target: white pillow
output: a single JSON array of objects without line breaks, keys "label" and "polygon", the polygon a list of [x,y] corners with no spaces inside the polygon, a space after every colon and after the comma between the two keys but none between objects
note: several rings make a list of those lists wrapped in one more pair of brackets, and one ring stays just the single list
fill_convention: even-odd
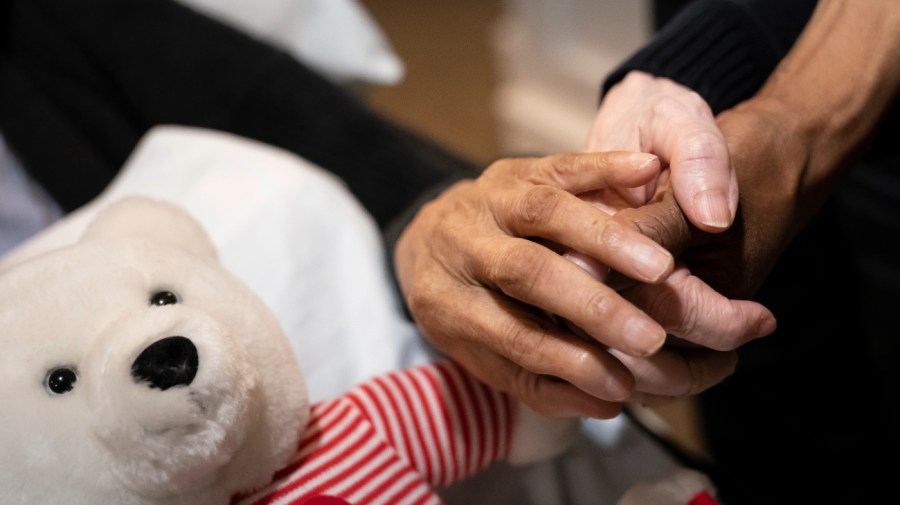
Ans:
[{"label": "white pillow", "polygon": [[355,0],[179,0],[196,10],[283,49],[337,83],[357,81],[376,84],[397,84],[404,76],[404,67],[381,30],[365,9]]}]

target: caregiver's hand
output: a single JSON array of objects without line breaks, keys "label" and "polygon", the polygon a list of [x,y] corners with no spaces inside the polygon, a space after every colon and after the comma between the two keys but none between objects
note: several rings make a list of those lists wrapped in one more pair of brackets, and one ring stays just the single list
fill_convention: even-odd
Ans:
[{"label": "caregiver's hand", "polygon": [[[588,150],[624,149],[645,151],[658,155],[664,164],[661,176],[642,188],[628,190],[618,187],[602,188],[578,196],[611,213],[640,206],[634,225],[676,252],[688,238],[692,228],[720,234],[732,224],[738,201],[737,183],[726,142],[708,106],[698,94],[670,80],[634,70],[609,90],[598,111],[587,142]],[[611,351],[632,372],[636,382],[631,400],[654,404],[697,393],[718,383],[733,372],[736,361],[735,349],[748,341],[771,333],[775,327],[774,317],[766,308],[753,302],[727,299],[681,265],[664,283],[637,285],[620,293],[661,324],[669,334],[694,345],[667,345],[652,356],[637,357]],[[567,251],[564,256],[575,261],[600,280],[616,283],[615,277],[607,279],[603,264],[583,254]],[[657,192],[669,197],[645,207]],[[629,209],[618,215],[623,224],[630,222]]]},{"label": "caregiver's hand", "polygon": [[[673,81],[638,71],[633,71],[608,91],[599,108],[587,140],[587,150],[592,151],[625,150],[652,153],[660,158],[663,169],[668,169],[676,200],[692,224],[705,231],[716,232],[727,229],[733,221],[738,203],[738,189],[736,177],[730,162],[727,146],[708,105],[697,93]],[[624,199],[622,207],[637,207],[648,201],[654,193],[656,186],[654,182],[637,191],[603,190],[602,193],[617,193]],[[611,197],[607,194],[600,198],[610,203]]]},{"label": "caregiver's hand", "polygon": [[[614,417],[620,410],[619,401],[631,395],[635,380],[625,366],[606,351],[606,345],[628,356],[646,356],[658,350],[665,340],[665,331],[656,321],[540,241],[582,251],[641,283],[655,283],[667,278],[673,269],[673,257],[658,244],[573,195],[603,187],[636,187],[646,184],[658,176],[659,164],[655,156],[635,153],[613,152],[590,154],[566,154],[537,159],[509,159],[496,162],[477,179],[458,183],[422,209],[399,238],[395,252],[396,275],[409,309],[425,335],[441,350],[456,359],[486,383],[516,396],[538,412],[554,416]],[[546,313],[556,314],[583,329],[589,339],[574,335]]]}]

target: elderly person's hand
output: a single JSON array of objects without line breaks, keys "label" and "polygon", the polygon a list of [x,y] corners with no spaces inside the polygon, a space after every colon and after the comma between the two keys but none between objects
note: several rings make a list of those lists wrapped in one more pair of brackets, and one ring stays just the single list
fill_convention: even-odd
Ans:
[{"label": "elderly person's hand", "polygon": [[[659,176],[658,158],[644,154],[612,152],[591,154],[566,154],[537,159],[513,159],[496,162],[476,180],[461,182],[424,207],[400,237],[395,254],[396,271],[403,295],[418,325],[435,346],[463,364],[486,383],[517,396],[538,412],[554,416],[612,417],[620,411],[620,402],[633,394],[636,378],[617,356],[639,358],[654,354],[664,343],[667,330],[649,315],[558,253],[565,249],[576,250],[645,285],[666,282],[664,289],[677,291],[676,302],[694,294],[680,291],[695,286],[671,276],[674,262],[667,251],[641,234],[631,223],[620,220],[574,196],[605,188],[634,188],[649,184]],[[758,305],[719,298],[704,307],[724,316],[732,309],[736,317],[726,317],[727,328],[713,328],[724,321],[692,312],[693,307],[653,307],[664,312],[670,327],[684,327],[687,341],[696,335],[718,335],[720,348],[731,349],[769,329],[765,323],[772,316]],[[693,362],[667,353],[660,359],[636,362],[637,384],[650,384],[649,392],[665,395],[685,394],[707,386],[708,377],[730,373],[731,358]],[[678,384],[659,378],[669,373]]]},{"label": "elderly person's hand", "polygon": [[[586,146],[589,151],[625,150],[651,153],[658,156],[669,176],[676,200],[692,224],[705,231],[715,232],[727,229],[733,221],[738,201],[738,186],[725,141],[716,124],[710,108],[698,94],[670,80],[633,70],[622,81],[611,87],[600,105],[588,137]],[[642,188],[623,191],[619,188],[605,189],[601,193],[617,193],[618,198],[610,198],[609,194],[599,199],[611,204],[618,200],[626,206],[637,207],[650,200],[656,188],[656,181]]]},{"label": "elderly person's hand", "polygon": [[717,116],[716,123],[726,144],[741,189],[739,210],[733,227],[715,235],[691,228],[680,218],[672,200],[663,196],[666,191],[678,198],[678,190],[674,183],[656,194],[661,204],[625,211],[638,227],[677,252],[693,273],[727,296],[748,297],[755,293],[788,243],[818,210],[866,150],[879,123],[900,95],[900,10],[894,2],[820,2],[807,29],[757,94]]},{"label": "elderly person's hand", "polygon": [[[639,208],[634,226],[677,251],[689,238],[692,232],[721,233],[731,225],[738,202],[737,183],[726,142],[709,108],[699,95],[672,81],[635,71],[610,89],[597,112],[587,143],[588,150],[626,149],[647,151],[658,156],[663,164],[660,176],[641,188],[608,187],[580,194],[582,199],[612,214],[628,209]],[[774,318],[766,309],[755,303],[724,298],[680,262],[676,271],[660,285],[636,285],[622,291],[621,295],[653,317],[674,337],[673,342],[689,342],[694,345],[667,345],[650,357],[633,356],[610,350],[635,375],[636,387],[629,400],[645,403],[658,403],[699,392],[721,381],[733,371],[737,358],[733,349],[750,339],[769,334],[776,328]],[[622,288],[615,275],[609,279],[608,268],[603,263],[581,252],[567,251],[563,255],[583,267],[596,278]],[[617,215],[622,222],[631,222],[631,210],[626,210]]]}]

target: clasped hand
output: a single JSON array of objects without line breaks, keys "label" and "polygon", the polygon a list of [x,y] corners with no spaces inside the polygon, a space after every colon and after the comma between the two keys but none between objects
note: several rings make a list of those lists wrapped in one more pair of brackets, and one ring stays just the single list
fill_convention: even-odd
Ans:
[{"label": "clasped hand", "polygon": [[[401,292],[422,333],[439,349],[454,358],[484,382],[518,397],[544,415],[608,418],[618,414],[624,401],[653,403],[696,393],[721,381],[733,371],[736,362],[735,347],[775,330],[774,318],[761,304],[722,297],[649,236],[674,249],[690,235],[690,228],[719,233],[730,225],[737,205],[736,183],[725,144],[708,110],[698,106],[696,94],[669,89],[659,95],[676,111],[679,98],[691,106],[680,120],[697,128],[676,128],[681,137],[661,140],[661,130],[644,131],[640,119],[653,112],[651,100],[631,100],[645,109],[600,109],[588,146],[601,152],[501,160],[488,167],[478,179],[459,182],[420,210],[398,241],[394,259]],[[621,95],[661,83],[631,78]],[[702,171],[712,156],[722,162]],[[615,123],[623,134],[615,136],[607,126]],[[625,277],[633,281],[616,286],[615,277]]]}]

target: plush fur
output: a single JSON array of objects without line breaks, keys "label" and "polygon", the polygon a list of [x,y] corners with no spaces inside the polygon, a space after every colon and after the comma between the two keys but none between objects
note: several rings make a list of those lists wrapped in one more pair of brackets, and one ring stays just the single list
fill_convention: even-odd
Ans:
[{"label": "plush fur", "polygon": [[[119,201],[102,211],[78,242],[18,263],[0,274],[0,397],[0,487],[3,504],[65,503],[73,505],[227,504],[235,493],[247,492],[269,483],[274,473],[292,460],[310,408],[303,377],[280,325],[254,293],[219,265],[213,245],[200,225],[178,207],[136,196]],[[512,440],[512,457],[524,463],[562,451],[577,431],[577,423],[554,423],[524,415]]]}]

